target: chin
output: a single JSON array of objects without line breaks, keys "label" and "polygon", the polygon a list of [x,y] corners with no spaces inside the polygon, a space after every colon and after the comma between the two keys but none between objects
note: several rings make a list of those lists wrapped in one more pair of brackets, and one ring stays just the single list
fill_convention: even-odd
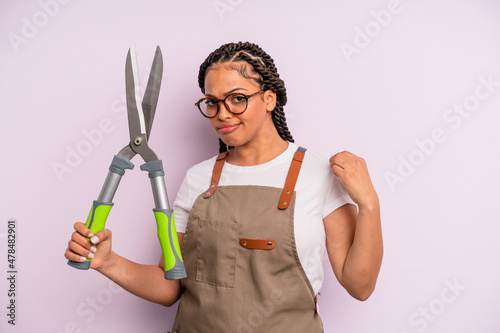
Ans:
[{"label": "chin", "polygon": [[224,138],[219,137],[227,146],[236,147],[241,145],[241,142],[239,140],[235,139],[231,139],[226,137]]}]

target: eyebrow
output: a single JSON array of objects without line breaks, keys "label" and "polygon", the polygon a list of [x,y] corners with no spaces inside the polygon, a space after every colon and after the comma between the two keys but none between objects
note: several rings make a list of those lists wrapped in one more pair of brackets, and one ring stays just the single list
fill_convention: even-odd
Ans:
[{"label": "eyebrow", "polygon": [[[248,89],[240,87],[236,87],[238,88],[234,88],[227,92],[222,95],[226,96],[238,90],[243,90],[248,91]],[[205,94],[205,96],[214,98],[218,98],[216,96],[209,94]]]}]

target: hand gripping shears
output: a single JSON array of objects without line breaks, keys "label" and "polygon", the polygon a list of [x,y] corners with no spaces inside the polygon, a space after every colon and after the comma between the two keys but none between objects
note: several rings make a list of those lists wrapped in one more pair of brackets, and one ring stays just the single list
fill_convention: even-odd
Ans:
[{"label": "hand gripping shears", "polygon": [[[108,215],[113,205],[112,201],[122,177],[127,169],[133,169],[134,165],[130,161],[136,154],[140,155],[146,163],[141,165],[140,169],[149,173],[155,204],[154,214],[157,223],[158,235],[163,254],[165,267],[165,279],[174,280],[187,277],[182,258],[174,221],[173,211],[169,205],[164,179],[164,174],[162,162],[148,145],[148,141],[156,109],[163,71],[163,64],[161,50],[157,47],[144,97],[141,103],[138,71],[134,44],[128,51],[126,63],[126,85],[127,105],[130,140],[129,144],[122,149],[113,158],[107,177],[97,200],[94,201],[85,224],[94,234],[103,229]],[[89,269],[91,258],[83,262],[67,261],[70,266],[80,269]]]}]

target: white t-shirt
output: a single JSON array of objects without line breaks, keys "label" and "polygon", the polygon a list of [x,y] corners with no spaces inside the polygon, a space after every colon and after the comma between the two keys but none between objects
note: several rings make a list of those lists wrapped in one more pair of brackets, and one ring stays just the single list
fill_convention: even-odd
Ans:
[{"label": "white t-shirt", "polygon": [[[316,295],[319,291],[324,280],[323,259],[326,248],[326,237],[323,219],[337,208],[347,203],[353,203],[338,177],[333,174],[327,157],[307,150],[303,161],[295,188],[296,198],[294,217],[294,225],[296,248],[303,268],[313,288]],[[225,162],[218,186],[239,185],[256,185],[283,188],[291,161],[298,146],[293,143],[289,143],[287,150],[272,160],[263,164],[252,166],[236,166]],[[190,211],[197,197],[209,188],[216,156],[194,166],[188,170],[174,202],[174,215],[177,232],[185,233]]]}]

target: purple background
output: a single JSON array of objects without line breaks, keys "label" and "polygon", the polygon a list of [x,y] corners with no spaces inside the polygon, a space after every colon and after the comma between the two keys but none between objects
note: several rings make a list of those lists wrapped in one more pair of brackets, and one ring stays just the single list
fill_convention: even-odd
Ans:
[{"label": "purple background", "polygon": [[[0,88],[2,99],[2,143],[0,171],[0,273],[7,272],[7,220],[17,220],[17,326],[7,324],[8,280],[0,278],[0,332],[168,332],[176,309],[150,303],[125,292],[94,271],[82,272],[69,268],[63,256],[74,222],[85,220],[93,198],[97,198],[113,155],[126,144],[128,135],[124,99],[124,68],[127,49],[135,42],[142,81],[146,81],[156,44],[163,49],[165,74],[150,144],[164,161],[169,196],[173,200],[187,167],[217,153],[217,137],[192,104],[202,96],[197,85],[198,67],[210,52],[227,41],[254,41],[273,57],[288,89],[287,120],[296,142],[312,150],[333,154],[346,149],[365,158],[381,200],[385,246],[385,257],[375,293],[366,303],[353,300],[337,283],[326,260],[325,282],[318,300],[326,332],[348,333],[359,332],[405,333],[422,332],[499,332],[500,227],[498,215],[499,189],[500,26],[498,1],[408,1],[311,1],[215,0],[193,2],[173,1],[3,1],[0,5]],[[113,232],[113,249],[121,255],[142,263],[157,264],[160,252],[152,210],[152,195],[146,175],[137,169],[123,177],[107,225]],[[55,172],[55,166],[65,166],[64,172]],[[80,152],[80,158],[70,157],[72,151]],[[463,108],[462,116],[452,108]]]}]

